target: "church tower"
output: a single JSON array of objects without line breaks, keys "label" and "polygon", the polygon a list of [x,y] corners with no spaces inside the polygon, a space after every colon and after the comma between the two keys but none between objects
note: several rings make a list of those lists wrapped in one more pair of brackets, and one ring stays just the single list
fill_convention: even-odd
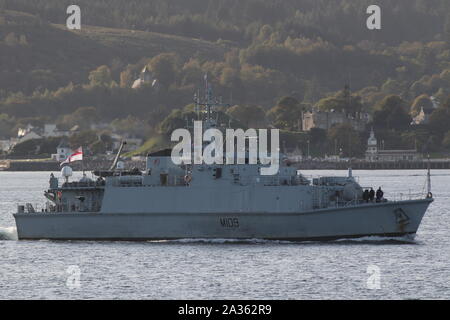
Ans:
[{"label": "church tower", "polygon": [[370,136],[368,139],[368,147],[366,153],[366,160],[369,161],[376,161],[377,159],[378,148],[377,145],[377,140],[375,136],[373,128],[371,130]]}]

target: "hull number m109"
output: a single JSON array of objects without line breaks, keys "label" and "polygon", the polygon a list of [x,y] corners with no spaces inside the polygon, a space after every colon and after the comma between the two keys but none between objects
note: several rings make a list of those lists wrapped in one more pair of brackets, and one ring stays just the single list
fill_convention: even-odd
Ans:
[{"label": "hull number m109", "polygon": [[239,222],[238,218],[220,218],[220,223],[222,227],[227,228],[239,228]]}]

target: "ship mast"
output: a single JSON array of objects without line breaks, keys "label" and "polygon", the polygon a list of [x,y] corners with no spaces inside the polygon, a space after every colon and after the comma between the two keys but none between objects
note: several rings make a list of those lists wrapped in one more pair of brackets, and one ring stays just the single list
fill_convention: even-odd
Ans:
[{"label": "ship mast", "polygon": [[201,97],[198,91],[194,96],[195,109],[197,112],[197,114],[200,121],[200,113],[201,107],[205,107],[206,115],[205,119],[202,119],[205,125],[203,129],[208,129],[212,127],[217,127],[217,121],[212,118],[212,112],[214,107],[224,106],[228,107],[230,104],[225,104],[213,97],[212,88],[208,81],[208,76],[206,73],[204,77],[205,83],[205,94],[203,99],[199,98]]},{"label": "ship mast", "polygon": [[432,197],[431,188],[431,171],[430,160],[430,156],[428,153],[427,170],[427,197]]}]

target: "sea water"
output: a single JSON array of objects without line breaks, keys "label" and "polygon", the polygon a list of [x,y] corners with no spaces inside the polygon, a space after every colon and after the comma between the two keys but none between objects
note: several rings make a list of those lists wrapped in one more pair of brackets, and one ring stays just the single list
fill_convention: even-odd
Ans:
[{"label": "sea water", "polygon": [[[45,202],[43,192],[48,186],[49,172],[0,172],[0,299],[450,299],[450,170],[437,170],[432,172],[432,187],[435,201],[430,207],[414,240],[376,237],[328,242],[295,243],[283,241],[206,239],[150,242],[18,241],[12,214],[19,203],[41,204]],[[376,189],[381,186],[387,198],[407,199],[425,191],[426,172],[422,170],[381,171],[352,171],[362,186]],[[323,175],[346,175],[345,171],[303,171],[308,178]]]}]

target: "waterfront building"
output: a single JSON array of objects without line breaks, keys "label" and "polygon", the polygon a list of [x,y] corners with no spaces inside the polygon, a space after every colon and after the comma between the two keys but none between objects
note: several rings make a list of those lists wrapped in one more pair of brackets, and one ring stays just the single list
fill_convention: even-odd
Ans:
[{"label": "waterfront building", "polygon": [[380,162],[403,161],[418,161],[422,160],[422,156],[416,149],[402,150],[399,149],[395,150],[387,150],[378,147],[378,143],[374,132],[372,128],[370,135],[368,139],[366,155],[366,161],[374,162],[378,161]]},{"label": "waterfront building", "polygon": [[336,125],[344,124],[348,124],[352,126],[356,131],[364,131],[366,127],[367,123],[371,122],[371,116],[367,113],[358,113],[354,116],[350,115],[345,112],[333,111],[322,111],[315,109],[302,113],[302,125],[303,131],[309,131],[314,128],[319,128],[324,130],[328,130],[332,127]]},{"label": "waterfront building", "polygon": [[52,154],[52,159],[58,161],[62,161],[66,160],[68,156],[70,156],[73,152],[73,151],[70,147],[66,139],[63,138],[60,143],[57,147],[57,152],[56,154]]}]

